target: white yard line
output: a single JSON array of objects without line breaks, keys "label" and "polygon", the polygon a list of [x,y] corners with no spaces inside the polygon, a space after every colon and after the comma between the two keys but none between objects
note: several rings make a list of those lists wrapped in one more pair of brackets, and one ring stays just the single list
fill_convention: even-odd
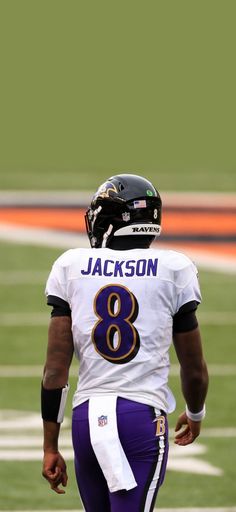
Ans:
[{"label": "white yard line", "polygon": [[51,229],[31,228],[10,224],[12,223],[0,223],[0,240],[15,243],[50,247],[61,249],[65,249],[80,247],[89,247],[87,235],[76,234],[67,232],[62,232]]},{"label": "white yard line", "polygon": [[[216,377],[235,376],[236,374],[236,364],[208,364],[208,371],[210,376]],[[176,364],[172,364],[171,367],[170,372],[170,376],[179,376],[180,372],[180,367]]]},{"label": "white yard line", "polygon": [[[204,429],[204,427],[201,431],[201,439],[202,437],[207,438],[235,438],[236,436],[236,428],[232,427],[224,427],[220,428],[210,428]],[[174,437],[174,432],[173,435]]]},{"label": "white yard line", "polygon": [[[59,248],[66,249],[80,247],[89,247],[88,239],[86,234],[62,232],[51,229],[33,228],[6,223],[0,223],[0,240],[15,243]],[[201,267],[211,271],[218,271],[226,273],[235,274],[236,272],[236,258],[228,256],[222,256],[206,251],[208,250],[200,251],[198,249],[186,248],[182,250],[193,259],[199,267]],[[156,247],[163,248],[168,248],[167,244],[163,245],[160,241]],[[170,247],[171,249],[175,249],[174,242]],[[177,251],[181,251],[181,247],[177,246]]]},{"label": "white yard line", "polygon": [[[201,251],[197,249],[190,249],[186,247],[181,251],[181,248],[177,249],[186,254],[188,256],[194,261],[198,268],[204,269],[208,271],[219,272],[229,274],[236,274],[236,258],[228,256],[222,256],[206,250]],[[172,248],[174,249],[174,244]]]},{"label": "white yard line", "polygon": [[[36,190],[29,191],[8,190],[0,192],[0,206],[9,206],[13,207],[22,206],[35,207],[35,205],[46,206],[49,208],[55,206],[59,207],[75,205],[79,208],[86,207],[90,204],[94,192],[86,191],[34,191]],[[231,198],[233,203],[234,195],[230,193],[222,195],[222,201],[225,197],[225,205],[231,204]],[[215,204],[222,204],[221,200]],[[211,203],[214,204],[214,200],[214,196]],[[208,200],[206,196],[205,202]]]},{"label": "white yard line", "polygon": [[199,322],[203,325],[236,325],[236,315],[235,311],[229,312],[230,311],[223,312],[225,311],[217,312],[219,311],[200,312],[200,310],[198,314]]},{"label": "white yard line", "polygon": [[45,284],[50,269],[45,271],[39,270],[10,270],[0,271],[0,284],[9,286],[14,285],[26,285]]},{"label": "white yard line", "polygon": [[5,327],[18,326],[35,326],[35,327],[43,325],[45,326],[48,325],[50,317],[50,311],[48,308],[48,313],[41,313],[37,312],[33,313],[28,312],[28,313],[23,312],[9,313],[0,313],[0,325]]},{"label": "white yard line", "polygon": [[[218,477],[223,475],[222,469],[213,465],[208,461],[202,459],[202,455],[204,455],[208,452],[208,448],[204,445],[199,443],[194,445],[190,445],[184,448],[170,443],[170,450],[168,460],[167,470],[188,473],[209,475]],[[4,449],[0,448],[0,461],[42,461],[42,442],[40,448],[32,447],[12,447],[6,444]],[[74,460],[74,454],[72,446],[68,447],[62,447],[64,456],[66,460]]]},{"label": "white yard line", "polygon": [[[14,448],[18,449],[25,448],[35,448],[39,447],[42,448],[42,435],[31,435],[19,434],[20,430],[18,431],[14,430],[14,435],[3,434],[1,429],[0,444],[0,448]],[[201,439],[206,438],[228,438],[226,439],[236,438],[236,428],[232,427],[226,427],[222,428],[209,428],[201,430]],[[71,433],[66,431],[61,431],[60,440],[60,447],[64,449],[65,448],[71,448],[72,446]],[[173,439],[176,433],[170,428],[170,439]],[[17,417],[15,417],[15,422],[17,421]]]},{"label": "white yard line", "polygon": [[[34,206],[38,204],[50,207],[55,206],[68,206],[75,205],[79,207],[87,207],[90,203],[95,191],[72,191],[68,190],[62,191],[37,191],[33,190],[29,191],[20,190],[6,190],[0,192],[0,206],[10,206],[15,207],[24,205],[27,206]],[[236,200],[236,194],[229,192],[191,192],[193,191],[179,192],[164,191],[161,193],[163,204],[167,207],[178,207],[178,206],[187,208],[191,207],[204,207],[213,208],[217,207],[219,209],[235,208]]]},{"label": "white yard line", "polygon": [[[31,326],[48,325],[50,317],[50,309],[46,312],[12,312],[0,313],[0,325],[5,327],[10,326]],[[199,312],[198,317],[201,325],[236,325],[236,312],[224,312],[210,311],[208,312]]]},{"label": "white yard line", "polygon": [[[34,378],[42,377],[43,373],[43,365],[1,365],[0,368],[0,378],[29,378],[36,377]],[[75,368],[73,366],[70,370],[70,375],[73,376],[77,376],[78,372],[79,371]]]},{"label": "white yard line", "polygon": [[[39,413],[9,410],[2,410],[0,413],[0,461],[34,461],[42,459],[42,448],[43,442],[42,425],[42,421]],[[174,471],[210,475],[218,477],[223,474],[223,469],[215,466],[209,461],[201,457],[208,453],[208,446],[199,442],[183,448],[178,446],[173,443],[174,432],[172,428],[170,434],[171,443],[167,470]],[[67,416],[62,426],[60,441],[60,446],[67,460],[73,460],[74,456],[72,446],[70,420]],[[213,428],[215,436],[225,439],[228,429],[231,438],[235,436],[235,429],[223,428],[225,429],[217,429],[217,433]],[[208,438],[211,429],[206,429]],[[204,443],[204,431],[201,437]]]},{"label": "white yard line", "polygon": [[[0,378],[29,378],[33,377],[37,378],[42,376],[43,369],[43,365],[0,365]],[[210,376],[220,377],[231,376],[236,376],[236,364],[209,364],[208,369]],[[170,371],[170,376],[179,376],[179,364],[172,364]],[[77,377],[78,373],[77,365],[73,365],[70,370],[70,377]]]}]

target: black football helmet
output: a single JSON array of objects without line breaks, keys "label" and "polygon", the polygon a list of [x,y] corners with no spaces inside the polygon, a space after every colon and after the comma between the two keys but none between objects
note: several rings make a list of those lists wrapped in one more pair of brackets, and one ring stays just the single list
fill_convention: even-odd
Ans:
[{"label": "black football helmet", "polygon": [[106,182],[101,185],[93,197],[91,204],[86,213],[85,218],[87,232],[92,248],[108,247],[110,242],[113,237],[134,235],[147,235],[150,239],[150,244],[161,231],[161,211],[162,203],[159,193],[151,183],[143,177],[131,174],[121,174],[109,178]]}]

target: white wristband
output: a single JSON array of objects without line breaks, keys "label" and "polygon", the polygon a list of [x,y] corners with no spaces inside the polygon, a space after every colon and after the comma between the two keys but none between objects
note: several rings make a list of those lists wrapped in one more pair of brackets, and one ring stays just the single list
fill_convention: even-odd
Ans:
[{"label": "white wristband", "polygon": [[206,412],[205,404],[204,403],[203,409],[197,413],[192,413],[188,408],[186,404],[186,414],[188,418],[192,421],[198,422],[199,421],[203,420],[205,418]]}]

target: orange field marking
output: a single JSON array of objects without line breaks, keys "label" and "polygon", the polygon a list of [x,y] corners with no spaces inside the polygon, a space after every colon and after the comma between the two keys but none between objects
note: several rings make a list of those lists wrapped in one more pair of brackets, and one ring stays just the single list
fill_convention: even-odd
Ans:
[{"label": "orange field marking", "polygon": [[165,232],[169,234],[171,233],[192,234],[202,234],[200,235],[208,234],[225,235],[236,234],[236,214],[225,213],[201,212],[197,211],[191,212],[186,211],[180,212],[168,212],[168,211],[163,214],[163,221],[162,225]]},{"label": "orange field marking", "polygon": [[[236,213],[225,213],[201,212],[197,211],[191,212],[186,211],[180,212],[171,211],[171,212],[166,211],[163,215],[162,227],[164,232],[168,234],[186,234],[193,235],[198,234],[202,235],[206,234],[225,235],[236,235]],[[0,221],[15,224],[29,226],[53,228],[64,230],[85,231],[85,223],[84,219],[85,209],[37,208],[0,208]]]},{"label": "orange field marking", "polygon": [[[163,212],[163,234],[171,237],[171,235],[189,235],[230,236],[236,236],[236,212],[195,211],[179,211],[174,209],[170,211],[167,210]],[[16,226],[30,227],[52,229],[64,231],[85,232],[85,221],[84,219],[85,209],[64,208],[27,208],[11,207],[9,208],[0,208],[0,222]],[[206,251],[208,253],[236,257],[236,242],[225,243],[222,239],[222,242],[195,242],[175,241],[174,246],[181,250],[186,249]],[[160,239],[160,242],[165,246],[165,240]],[[170,241],[167,246],[172,245]]]},{"label": "orange field marking", "polygon": [[32,227],[48,228],[72,231],[85,231],[85,223],[84,218],[85,210],[53,208],[0,208],[0,222],[8,222],[15,225],[28,226]]}]

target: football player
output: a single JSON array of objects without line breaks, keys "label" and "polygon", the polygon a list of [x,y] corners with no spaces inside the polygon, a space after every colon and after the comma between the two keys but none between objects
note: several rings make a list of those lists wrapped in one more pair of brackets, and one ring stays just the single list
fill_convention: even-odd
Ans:
[{"label": "football player", "polygon": [[46,285],[47,302],[52,308],[46,361],[42,385],[42,415],[44,422],[44,451],[43,474],[55,492],[62,494],[67,483],[66,463],[58,450],[58,438],[66,401],[70,364],[74,352],[79,361],[78,385],[73,398],[72,430],[77,483],[84,508],[87,512],[148,512],[153,510],[158,490],[164,479],[168,453],[168,432],[167,415],[175,410],[175,400],[168,386],[169,360],[169,348],[173,341],[180,365],[181,386],[187,407],[177,419],[175,443],[183,446],[193,442],[199,434],[204,416],[208,379],[206,364],[204,360],[196,311],[201,299],[196,267],[189,258],[179,252],[150,248],[151,243],[160,235],[162,203],[159,193],[146,178],[130,174],[121,174],[110,178],[96,191],[85,217],[91,249],[70,249],[57,259],[52,268]]}]

